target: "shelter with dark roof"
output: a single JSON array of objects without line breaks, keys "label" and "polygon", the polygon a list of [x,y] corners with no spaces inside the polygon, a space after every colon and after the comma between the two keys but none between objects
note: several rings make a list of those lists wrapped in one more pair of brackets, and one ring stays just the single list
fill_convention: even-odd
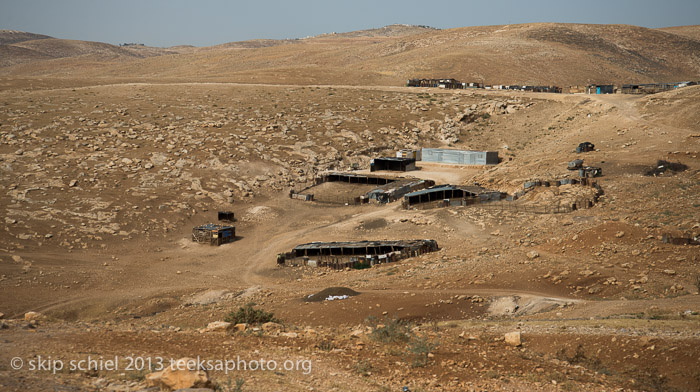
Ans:
[{"label": "shelter with dark roof", "polygon": [[481,202],[502,200],[508,196],[504,193],[490,190],[477,186],[466,186],[441,185],[421,190],[404,195],[403,206],[406,208],[422,204],[437,202],[440,206],[467,205]]},{"label": "shelter with dark roof", "polygon": [[366,193],[363,198],[380,203],[388,203],[399,199],[408,193],[435,185],[435,181],[413,178],[404,178],[382,185]]},{"label": "shelter with dark roof", "polygon": [[372,159],[370,163],[370,171],[372,172],[381,170],[394,171],[407,171],[416,170],[415,164],[416,160],[412,158],[394,157],[381,157]]},{"label": "shelter with dark roof", "polygon": [[339,269],[350,267],[355,268],[365,268],[376,264],[396,261],[404,258],[411,257],[438,250],[438,243],[434,240],[396,240],[392,241],[366,241],[344,242],[315,242],[298,245],[290,252],[277,255],[277,263],[281,265],[303,266],[324,266]]}]

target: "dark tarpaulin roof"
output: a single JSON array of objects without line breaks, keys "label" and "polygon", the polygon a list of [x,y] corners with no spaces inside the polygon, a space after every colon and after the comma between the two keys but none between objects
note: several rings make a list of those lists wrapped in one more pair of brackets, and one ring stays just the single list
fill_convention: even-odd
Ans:
[{"label": "dark tarpaulin roof", "polygon": [[294,248],[294,250],[310,249],[317,249],[340,248],[340,247],[347,248],[363,248],[368,247],[391,246],[403,247],[418,246],[434,241],[432,240],[394,240],[392,241],[366,241],[344,242],[315,242],[299,245]]},{"label": "dark tarpaulin roof", "polygon": [[423,195],[426,194],[450,190],[461,190],[472,193],[476,194],[480,194],[484,193],[489,192],[488,190],[478,186],[461,186],[445,185],[441,185],[421,190],[404,195],[405,198]]}]

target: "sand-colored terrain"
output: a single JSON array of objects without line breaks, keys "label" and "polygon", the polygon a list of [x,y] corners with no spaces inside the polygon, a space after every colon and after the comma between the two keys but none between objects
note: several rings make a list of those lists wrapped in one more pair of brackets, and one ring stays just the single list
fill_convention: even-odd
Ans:
[{"label": "sand-colored terrain", "polygon": [[[428,70],[466,79],[499,57],[492,53],[471,65],[452,60],[445,69],[427,60],[415,67],[418,50],[440,52],[438,40],[473,34],[487,46],[500,35],[512,34],[499,42],[542,44],[551,50],[588,41],[575,37],[593,32],[605,40],[623,31],[651,34],[680,52],[689,50],[683,69],[669,63],[639,71],[633,63],[606,63],[594,72],[584,63],[565,65],[560,75],[520,68],[514,78],[570,82],[604,76],[681,79],[697,71],[697,41],[658,31],[626,26],[532,25],[417,31],[417,35],[370,33],[318,37],[300,42],[243,49],[186,48],[179,54],[92,61],[72,57],[37,61],[0,68],[0,209],[3,215],[0,251],[0,390],[145,390],[147,370],[51,371],[12,370],[9,363],[16,356],[27,362],[40,356],[64,360],[114,356],[293,359],[311,361],[312,371],[208,372],[222,391],[234,391],[236,379],[244,380],[242,390],[393,391],[407,385],[411,391],[516,390],[697,390],[700,386],[700,272],[700,246],[664,244],[662,236],[687,237],[700,235],[700,86],[647,96],[608,96],[428,89],[382,86]],[[604,192],[592,207],[558,214],[534,212],[592,196],[588,187],[539,187],[514,203],[406,211],[398,204],[349,206],[289,199],[289,190],[311,182],[318,172],[368,166],[373,157],[422,146],[498,151],[503,162],[484,169],[425,164],[411,175],[457,185],[475,184],[510,194],[521,191],[526,181],[576,178],[565,166],[576,157],[604,171],[597,181]],[[308,241],[436,239],[441,250],[364,270],[335,271],[309,267],[277,267],[276,255]],[[275,315],[283,326],[240,332],[205,332],[207,325],[250,303]],[[219,210],[235,211],[237,241],[216,248],[190,241],[192,226],[214,221]],[[378,337],[372,318],[391,325],[393,317],[408,325],[407,339],[388,342]],[[305,302],[309,295],[331,287],[348,287],[360,295],[331,301]],[[334,196],[366,192],[366,187],[333,186],[329,182],[317,191]],[[685,164],[688,169],[649,176],[659,160]],[[359,66],[343,66],[327,49],[335,44],[345,56],[357,56]],[[504,334],[520,330],[522,346],[507,345]],[[596,151],[576,155],[574,148],[583,141],[595,143]],[[287,65],[260,67],[261,52]],[[642,45],[636,35],[626,35],[617,45]],[[202,81],[226,68],[225,80]],[[36,322],[24,318],[29,311],[40,312]],[[400,46],[395,54],[368,55]],[[505,71],[495,70],[483,77],[496,78]],[[310,61],[320,67],[303,73]],[[521,52],[512,61],[528,61]],[[316,44],[319,57],[308,56]]]}]

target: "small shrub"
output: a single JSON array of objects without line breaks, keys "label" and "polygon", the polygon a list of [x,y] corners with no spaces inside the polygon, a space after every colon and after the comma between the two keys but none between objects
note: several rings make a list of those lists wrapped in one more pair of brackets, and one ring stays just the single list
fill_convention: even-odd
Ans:
[{"label": "small shrub", "polygon": [[225,383],[225,385],[219,384],[216,389],[217,392],[242,392],[243,390],[242,388],[245,382],[244,378],[239,378],[235,380],[235,385],[232,384],[232,380],[229,377]]},{"label": "small shrub", "polygon": [[275,318],[273,313],[264,311],[264,310],[255,308],[254,304],[250,303],[234,312],[230,312],[223,320],[236,324],[240,323],[253,324],[261,324],[269,322],[278,322],[279,320]]},{"label": "small shrub", "polygon": [[365,360],[361,360],[354,364],[354,371],[358,374],[364,377],[366,377],[370,375],[373,368],[372,364],[369,361]]},{"label": "small shrub", "polygon": [[317,344],[317,348],[320,350],[325,351],[331,351],[336,348],[336,347],[332,340],[324,340]]},{"label": "small shrub", "polygon": [[430,341],[424,336],[417,336],[412,338],[407,347],[406,360],[412,367],[423,367],[427,365],[429,361],[429,354],[436,349],[440,345],[436,342]]},{"label": "small shrub", "polygon": [[373,330],[370,336],[373,340],[384,343],[393,343],[409,341],[411,336],[410,327],[407,323],[401,321],[395,318],[389,319],[385,319],[383,324],[380,326],[376,318],[371,317],[367,319],[368,323],[372,326]]}]

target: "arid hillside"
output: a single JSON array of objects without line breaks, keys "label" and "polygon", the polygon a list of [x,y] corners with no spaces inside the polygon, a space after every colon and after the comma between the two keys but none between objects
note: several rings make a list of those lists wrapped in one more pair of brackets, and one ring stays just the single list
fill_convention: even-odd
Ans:
[{"label": "arid hillside", "polygon": [[11,30],[0,30],[0,45],[6,45],[26,41],[43,39],[47,39],[54,38],[49,36],[31,33],[19,31]]},{"label": "arid hillside", "polygon": [[0,67],[6,67],[16,65],[21,67],[23,64],[40,62],[42,64],[49,64],[46,60],[65,59],[76,64],[80,64],[96,62],[103,63],[126,61],[148,57],[169,54],[174,54],[191,50],[186,47],[181,47],[169,49],[157,48],[137,45],[119,46],[98,42],[58,39],[40,35],[2,30],[0,34]]},{"label": "arid hillside", "polygon": [[[42,40],[42,45],[21,43],[2,48],[7,53],[0,74],[8,76],[64,76],[138,78],[162,78],[196,80],[214,80],[273,84],[402,85],[406,79],[414,77],[453,77],[465,81],[475,81],[498,84],[572,85],[590,83],[630,83],[696,80],[700,72],[700,40],[688,37],[698,26],[683,27],[683,35],[670,32],[626,25],[595,25],[540,23],[532,24],[457,28],[446,30],[394,26],[352,33],[330,34],[295,40],[257,40],[225,44],[207,48],[153,51],[148,53],[90,43],[56,40]],[[31,49],[30,55],[19,49]],[[60,50],[50,49],[55,44]]]},{"label": "arid hillside", "polygon": [[666,32],[684,36],[696,40],[700,40],[700,25],[692,25],[688,26],[679,26],[663,28],[658,29],[658,30]]},{"label": "arid hillside", "polygon": [[[0,391],[175,391],[191,387],[203,392],[268,391],[494,391],[700,391],[700,293],[700,85],[651,95],[539,93],[513,90],[442,89],[403,86],[406,78],[443,76],[500,83],[577,84],[596,82],[698,80],[700,42],[679,34],[622,25],[533,24],[436,30],[418,26],[400,26],[290,40],[255,40],[208,47],[149,48],[6,34],[1,61],[19,61],[0,68],[0,335]],[[387,171],[377,167],[378,158],[394,162],[398,150],[423,148],[474,150],[439,154],[499,154],[490,164],[453,164],[426,159],[407,162],[415,171]],[[180,359],[274,361],[285,368],[213,368],[172,371],[157,365]],[[439,186],[381,202],[368,196],[380,188],[401,192],[427,179]],[[235,226],[235,234],[201,238],[208,222]],[[121,365],[70,369],[69,363],[118,358]],[[49,357],[67,367],[32,369],[31,363]],[[405,243],[433,244],[428,248],[402,249]],[[325,247],[324,254],[294,252]],[[320,182],[332,176],[349,180]]]}]

